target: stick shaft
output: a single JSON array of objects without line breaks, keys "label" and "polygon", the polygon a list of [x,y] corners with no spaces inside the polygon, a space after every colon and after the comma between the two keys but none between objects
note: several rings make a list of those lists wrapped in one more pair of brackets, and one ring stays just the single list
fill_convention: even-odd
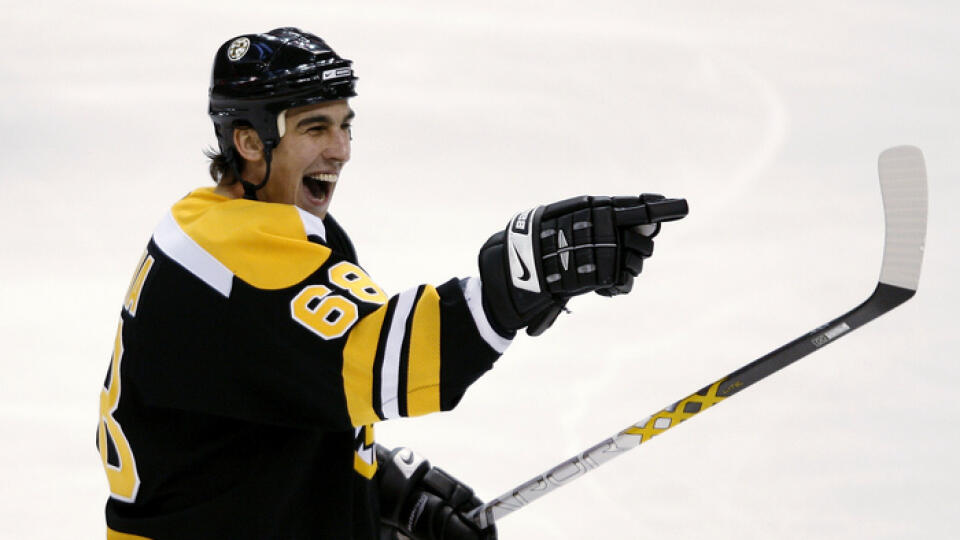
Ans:
[{"label": "stick shaft", "polygon": [[627,427],[615,435],[568,459],[487,503],[471,515],[481,528],[523,507],[546,494],[584,475],[594,469],[651,439],[830,343],[909,299],[916,291],[880,283],[867,301],[844,315],[800,337],[646,418]]}]

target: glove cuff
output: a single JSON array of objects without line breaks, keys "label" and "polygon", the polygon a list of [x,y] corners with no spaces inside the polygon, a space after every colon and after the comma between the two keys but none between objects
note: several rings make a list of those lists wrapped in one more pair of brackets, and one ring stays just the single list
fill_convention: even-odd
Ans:
[{"label": "glove cuff", "polygon": [[566,303],[566,299],[558,299],[547,293],[535,293],[514,287],[509,274],[509,258],[505,250],[507,231],[501,231],[491,236],[480,250],[478,260],[483,287],[482,292],[483,307],[494,330],[506,339],[512,339],[518,329],[530,326],[527,333],[531,335],[538,335],[551,325]]}]

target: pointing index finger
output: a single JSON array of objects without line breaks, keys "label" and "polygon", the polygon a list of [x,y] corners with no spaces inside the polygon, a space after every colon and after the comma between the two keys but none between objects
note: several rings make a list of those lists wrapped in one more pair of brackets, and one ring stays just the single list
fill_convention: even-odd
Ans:
[{"label": "pointing index finger", "polygon": [[616,222],[618,227],[628,227],[638,225],[656,223],[679,220],[686,216],[689,210],[686,199],[665,199],[649,200],[633,206],[615,207],[615,214]]}]

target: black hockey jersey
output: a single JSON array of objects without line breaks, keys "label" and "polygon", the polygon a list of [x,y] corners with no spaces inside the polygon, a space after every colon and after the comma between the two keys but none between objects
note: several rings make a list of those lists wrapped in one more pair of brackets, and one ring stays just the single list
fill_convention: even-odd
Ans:
[{"label": "black hockey jersey", "polygon": [[422,285],[389,298],[359,266],[347,237],[332,218],[322,220],[293,206],[221,197],[211,188],[198,189],[174,205],[155,230],[126,293],[107,377],[101,395],[97,443],[112,492],[106,506],[108,538],[192,539],[295,538],[375,539],[378,531],[373,424],[378,421],[451,409],[459,402],[466,388],[489,368],[510,342],[492,330],[481,308],[479,280],[452,280],[437,287]]}]

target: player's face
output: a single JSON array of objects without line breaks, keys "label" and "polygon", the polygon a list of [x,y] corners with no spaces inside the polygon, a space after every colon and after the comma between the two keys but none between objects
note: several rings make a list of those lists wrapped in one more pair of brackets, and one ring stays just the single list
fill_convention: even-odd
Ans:
[{"label": "player's face", "polygon": [[278,203],[293,204],[322,219],[327,212],[342,168],[350,157],[350,124],[354,115],[345,99],[290,109],[286,113],[286,130],[278,145],[273,152],[270,178],[267,184],[257,195],[260,200]]}]

